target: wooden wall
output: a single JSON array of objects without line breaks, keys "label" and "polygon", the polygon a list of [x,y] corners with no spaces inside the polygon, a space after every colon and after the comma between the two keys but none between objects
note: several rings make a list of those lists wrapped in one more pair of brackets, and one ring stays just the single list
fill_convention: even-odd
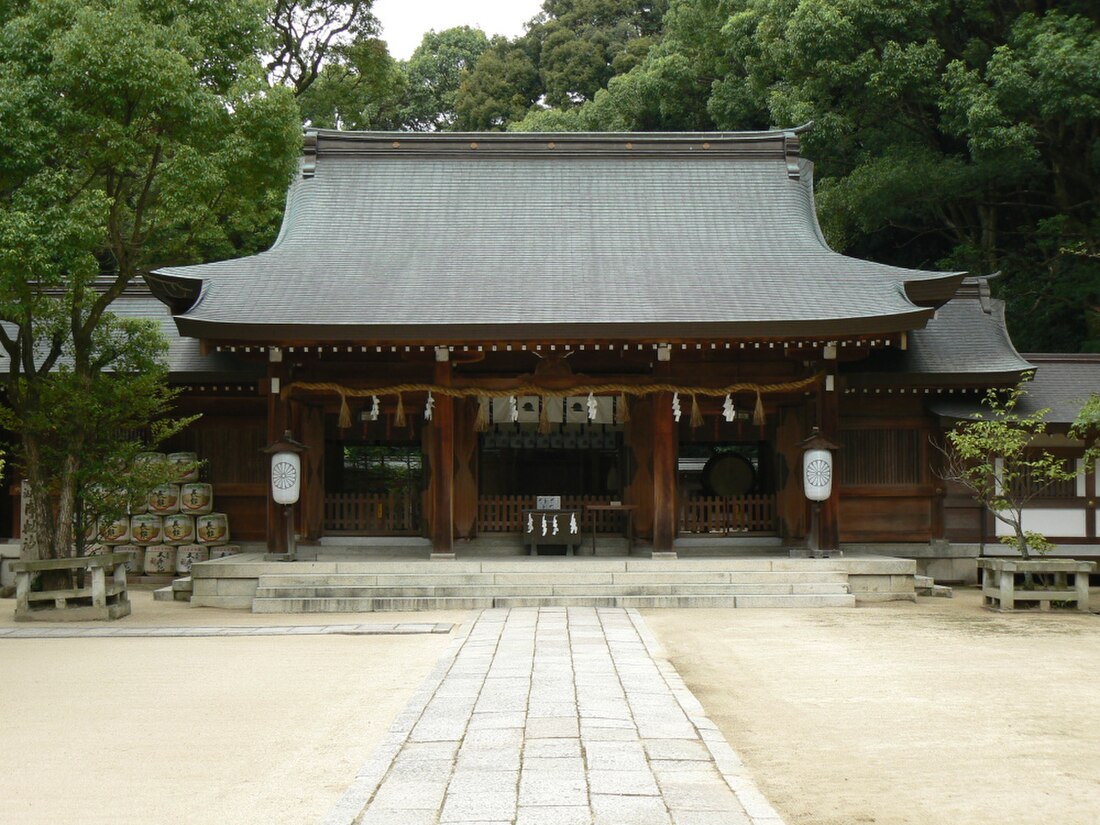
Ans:
[{"label": "wooden wall", "polygon": [[931,472],[936,453],[930,440],[939,434],[935,419],[924,411],[922,399],[916,396],[879,396],[850,395],[842,397],[840,440],[844,448],[837,451],[835,462],[840,489],[840,535],[843,542],[924,542],[943,536],[943,483]]}]

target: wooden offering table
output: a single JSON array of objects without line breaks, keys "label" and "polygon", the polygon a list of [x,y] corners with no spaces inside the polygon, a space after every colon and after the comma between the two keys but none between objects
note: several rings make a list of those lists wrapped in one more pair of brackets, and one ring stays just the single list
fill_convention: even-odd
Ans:
[{"label": "wooden offering table", "polygon": [[530,545],[530,555],[538,555],[537,548],[546,545],[565,545],[567,555],[574,555],[574,546],[579,546],[582,540],[581,525],[581,509],[526,509],[522,510],[524,534],[524,543]]},{"label": "wooden offering table", "polygon": [[591,528],[593,556],[596,551],[597,515],[605,512],[623,514],[623,534],[627,540],[628,553],[633,549],[633,515],[638,506],[619,503],[610,503],[608,504],[586,504],[585,507],[589,514]]}]

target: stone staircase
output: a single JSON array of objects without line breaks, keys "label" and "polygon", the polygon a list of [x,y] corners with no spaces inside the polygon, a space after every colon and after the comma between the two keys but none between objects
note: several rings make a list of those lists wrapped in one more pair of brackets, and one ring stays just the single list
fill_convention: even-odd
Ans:
[{"label": "stone staircase", "polygon": [[810,566],[772,560],[698,559],[676,561],[590,559],[562,560],[524,562],[484,559],[475,563],[451,562],[400,566],[383,563],[354,572],[265,572],[259,576],[251,610],[257,613],[355,612],[508,607],[563,606],[775,608],[780,607],[854,607],[848,571],[825,564]]}]

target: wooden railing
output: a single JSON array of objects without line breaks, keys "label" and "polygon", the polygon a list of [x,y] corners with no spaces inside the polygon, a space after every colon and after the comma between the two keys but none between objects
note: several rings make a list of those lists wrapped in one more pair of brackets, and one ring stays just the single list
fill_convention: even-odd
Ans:
[{"label": "wooden railing", "polygon": [[684,499],[681,510],[681,531],[691,533],[718,533],[722,534],[745,533],[773,533],[776,529],[776,504],[774,495],[750,495],[727,497],[708,497],[700,496]]},{"label": "wooden railing", "polygon": [[421,505],[419,492],[397,491],[389,493],[326,494],[325,501],[324,525],[326,533],[333,534],[341,533],[371,535],[419,535],[421,531]]},{"label": "wooden railing", "polygon": [[[522,511],[526,509],[534,509],[537,503],[535,495],[497,495],[479,497],[478,506],[478,532],[483,533],[518,533],[523,531]],[[582,530],[586,533],[592,529],[592,519],[595,518],[595,528],[597,533],[619,533],[623,532],[622,514],[612,511],[584,512]],[[604,496],[586,495],[588,496],[561,496],[561,505],[563,509],[584,509],[584,504],[607,504],[610,500]]]}]

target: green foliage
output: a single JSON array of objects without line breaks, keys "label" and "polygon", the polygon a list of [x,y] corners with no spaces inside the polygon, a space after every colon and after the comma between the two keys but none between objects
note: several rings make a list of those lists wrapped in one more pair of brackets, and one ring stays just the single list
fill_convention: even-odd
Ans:
[{"label": "green foliage", "polygon": [[195,0],[186,4],[155,0],[38,0],[6,4],[0,23],[0,340],[12,368],[6,378],[5,423],[19,438],[18,463],[31,484],[33,513],[39,529],[29,555],[68,555],[79,492],[93,484],[96,467],[118,455],[117,431],[148,425],[148,416],[161,416],[172,398],[163,387],[163,342],[153,327],[112,317],[109,308],[135,278],[158,265],[230,256],[244,250],[277,211],[300,146],[297,111],[291,92],[268,87],[260,57],[269,44],[265,4],[256,0]]},{"label": "green foliage", "polygon": [[[536,120],[545,109],[566,112],[594,101],[614,77],[625,76],[642,63],[659,38],[668,0],[544,0],[543,11],[529,23],[525,34],[513,40],[496,39],[461,84],[456,102],[459,124],[466,129],[501,129],[517,123],[529,114]],[[603,127],[581,126],[573,118],[551,119],[570,129]],[[517,128],[532,130],[534,120]]]},{"label": "green foliage", "polygon": [[405,67],[407,82],[407,97],[402,119],[404,127],[416,131],[444,130],[453,126],[456,118],[456,100],[460,84],[489,46],[489,41],[481,30],[464,25],[439,32],[431,31],[427,32]]},{"label": "green foliage", "polygon": [[321,128],[360,130],[395,130],[403,127],[406,107],[407,77],[401,64],[390,56],[385,42],[372,38],[358,40],[341,50],[324,66],[315,82],[299,94],[298,101],[303,119],[311,125]]},{"label": "green foliage", "polygon": [[1043,554],[1054,546],[1040,534],[1022,528],[1023,510],[1029,502],[1053,484],[1074,479],[1077,475],[1076,467],[1062,458],[1032,446],[1035,437],[1046,433],[1045,419],[1050,409],[1042,409],[1028,415],[1022,415],[1015,410],[1025,391],[1022,384],[1003,397],[991,389],[984,401],[990,412],[960,423],[947,434],[947,445],[942,450],[946,461],[942,477],[965,487],[1002,522],[1012,528],[1013,534],[1000,539],[1005,543],[1016,548],[1024,559],[1029,557],[1029,549]]},{"label": "green foliage", "polygon": [[461,82],[456,98],[456,129],[461,130],[501,130],[510,122],[519,120],[534,103],[541,91],[536,64],[521,44],[514,44],[502,38],[494,38],[489,48],[482,54],[474,68]]}]

